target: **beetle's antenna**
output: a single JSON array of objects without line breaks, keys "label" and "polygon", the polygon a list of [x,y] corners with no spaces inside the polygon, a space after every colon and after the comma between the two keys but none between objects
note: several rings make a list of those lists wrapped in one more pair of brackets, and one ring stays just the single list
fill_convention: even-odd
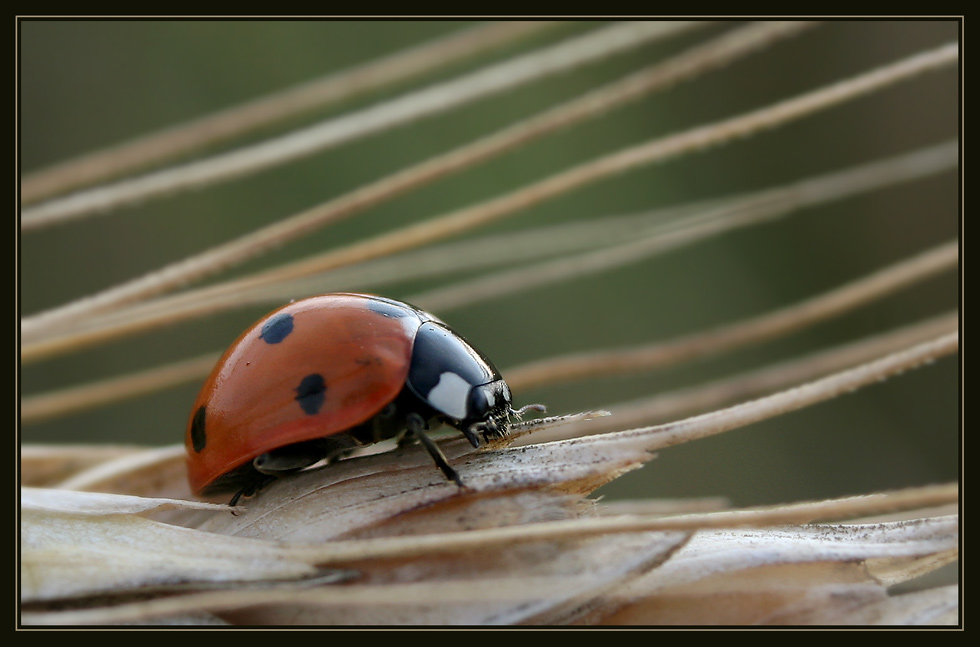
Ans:
[{"label": "beetle's antenna", "polygon": [[523,414],[529,410],[533,410],[542,413],[546,413],[547,410],[545,405],[541,404],[529,404],[531,405],[526,405],[517,410],[511,409],[509,413],[510,415],[515,417],[519,420],[522,418]]}]

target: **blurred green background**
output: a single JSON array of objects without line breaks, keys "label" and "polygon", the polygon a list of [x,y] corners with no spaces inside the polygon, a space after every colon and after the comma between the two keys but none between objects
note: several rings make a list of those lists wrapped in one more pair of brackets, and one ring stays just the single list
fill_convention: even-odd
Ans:
[{"label": "blurred green background", "polygon": [[[568,352],[663,340],[756,315],[812,296],[959,235],[958,174],[950,173],[839,202],[626,267],[440,314],[503,368]],[[457,31],[473,23],[445,21],[145,21],[25,20],[20,23],[20,167],[28,172]],[[20,236],[20,308],[27,315],[110,286],[280,219],[509,124],[737,26],[724,22],[557,76],[449,113],[391,130],[245,179]],[[959,464],[959,360],[949,358],[907,375],[805,411],[663,452],[651,464],[601,490],[609,497],[727,496],[740,505],[825,497],[957,479]],[[220,278],[295,259],[493,197],[625,146],[746,112],[958,39],[957,21],[833,21],[737,62],[471,169],[283,247]],[[764,188],[957,138],[960,100],[957,68],[931,73],[773,131],[599,182],[519,213],[484,230],[497,232],[631,213]],[[792,337],[669,371],[575,383],[516,395],[518,403],[544,401],[553,413],[580,411],[699,383],[882,331],[955,308],[960,290],[952,272]],[[243,309],[21,368],[22,392],[30,394],[120,374],[223,348],[268,307]],[[181,443],[195,384],[106,408],[21,428],[22,443]],[[594,28],[600,23],[574,21],[428,77],[316,113],[287,127],[338,114]],[[401,299],[458,277],[377,289]]]}]

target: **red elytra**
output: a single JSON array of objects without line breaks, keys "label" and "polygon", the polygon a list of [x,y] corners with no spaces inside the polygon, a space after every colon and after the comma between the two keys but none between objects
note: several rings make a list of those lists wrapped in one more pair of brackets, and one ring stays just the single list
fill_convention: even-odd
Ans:
[{"label": "red elytra", "polygon": [[[248,466],[257,456],[290,444],[341,434],[373,418],[403,389],[410,366],[415,331],[426,320],[438,320],[405,304],[381,298],[352,294],[330,294],[294,302],[270,313],[244,332],[226,351],[203,386],[193,406],[186,433],[188,479],[195,494],[234,489],[242,484],[229,476]],[[302,387],[303,377],[319,376],[319,386]],[[305,397],[317,411],[311,414],[299,406]]]}]

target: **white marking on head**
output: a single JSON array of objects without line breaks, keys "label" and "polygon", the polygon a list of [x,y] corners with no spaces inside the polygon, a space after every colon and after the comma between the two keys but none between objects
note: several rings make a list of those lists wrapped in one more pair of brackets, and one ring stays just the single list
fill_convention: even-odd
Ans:
[{"label": "white marking on head", "polygon": [[472,386],[458,374],[450,372],[445,372],[440,375],[439,382],[430,390],[426,397],[430,404],[439,411],[460,420],[464,419],[467,414],[467,403],[470,390]]}]

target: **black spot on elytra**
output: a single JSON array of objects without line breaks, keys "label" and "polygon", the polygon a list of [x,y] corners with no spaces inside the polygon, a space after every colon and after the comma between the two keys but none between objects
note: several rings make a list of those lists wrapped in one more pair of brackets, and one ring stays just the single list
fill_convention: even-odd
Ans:
[{"label": "black spot on elytra", "polygon": [[295,390],[297,394],[296,399],[303,411],[308,415],[314,415],[319,412],[325,401],[326,386],[323,376],[319,374],[310,374],[303,378]]},{"label": "black spot on elytra", "polygon": [[191,436],[192,446],[195,452],[199,453],[205,448],[207,439],[205,430],[206,414],[206,406],[200,406],[194,414],[191,424]]},{"label": "black spot on elytra", "polygon": [[268,320],[262,327],[260,338],[267,343],[272,344],[277,344],[284,340],[293,330],[294,326],[292,314],[284,313],[280,313]]}]

